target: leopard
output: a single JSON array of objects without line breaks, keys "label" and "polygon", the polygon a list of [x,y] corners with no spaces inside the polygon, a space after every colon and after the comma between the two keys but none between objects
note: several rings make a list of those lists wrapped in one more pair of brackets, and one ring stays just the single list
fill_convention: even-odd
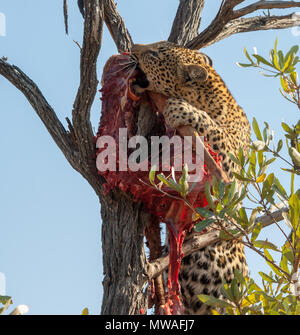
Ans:
[{"label": "leopard", "polygon": [[[237,155],[240,147],[245,154],[249,151],[250,139],[250,125],[244,110],[239,106],[223,80],[214,68],[211,58],[198,50],[189,49],[167,41],[162,41],[149,44],[133,44],[130,56],[147,79],[141,84],[137,81],[133,86],[137,91],[141,89],[162,94],[167,98],[165,106],[162,112],[166,123],[172,129],[182,126],[192,126],[200,136],[204,137],[209,145],[221,158],[222,168],[230,181],[234,180],[233,172],[237,171],[238,167],[228,152]],[[248,272],[244,248],[240,240],[222,240],[199,250],[183,258],[180,269],[179,280],[181,288],[181,296],[184,307],[184,313],[188,315],[205,314],[212,314],[212,308],[199,300],[198,295],[203,294],[212,296],[216,298],[222,298],[221,288],[224,282],[231,283],[236,269],[244,275]]]}]

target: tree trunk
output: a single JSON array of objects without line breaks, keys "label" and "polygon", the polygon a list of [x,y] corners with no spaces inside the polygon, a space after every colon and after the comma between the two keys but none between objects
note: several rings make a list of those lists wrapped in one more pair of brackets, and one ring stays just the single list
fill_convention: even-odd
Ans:
[{"label": "tree trunk", "polygon": [[146,224],[149,219],[149,214],[144,211],[141,203],[134,203],[129,196],[116,191],[108,195],[101,197],[102,231],[103,267],[104,276],[103,285],[104,292],[103,297],[101,314],[106,315],[128,315],[141,314],[140,309],[147,310],[147,299],[144,288],[147,281],[145,274],[145,266],[147,262],[144,249],[144,233]]}]

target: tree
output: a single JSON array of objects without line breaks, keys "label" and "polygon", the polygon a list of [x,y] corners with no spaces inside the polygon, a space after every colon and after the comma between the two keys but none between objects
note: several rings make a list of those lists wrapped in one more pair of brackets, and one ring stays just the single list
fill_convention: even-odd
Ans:
[{"label": "tree", "polygon": [[[94,136],[90,121],[90,110],[94,100],[98,84],[96,69],[97,60],[101,45],[103,24],[106,24],[119,51],[129,51],[133,42],[123,20],[117,11],[116,6],[113,0],[86,0],[78,2],[84,15],[84,28],[80,68],[80,83],[72,112],[72,121],[69,121],[69,129],[65,129],[46,99],[35,83],[18,67],[10,64],[4,59],[0,59],[0,74],[8,80],[19,90],[23,93],[72,167],[82,175],[89,183],[99,198],[103,223],[102,232],[103,263],[105,276],[104,283],[104,294],[102,308],[102,314],[139,314],[141,308],[146,309],[146,295],[142,293],[142,289],[149,278],[153,278],[164,268],[166,259],[161,259],[156,262],[157,267],[147,261],[144,250],[143,239],[145,227],[151,216],[143,209],[141,204],[134,203],[120,191],[115,191],[104,197],[101,187],[103,181],[97,173],[95,163],[95,155]],[[241,0],[223,0],[214,20],[198,35],[205,0],[181,0],[173,24],[169,40],[193,49],[202,48],[237,33],[261,30],[287,28],[300,24],[299,18],[292,13],[287,15],[278,16],[272,15],[245,17],[247,15],[261,10],[282,9],[300,7],[300,2],[290,1],[258,1],[244,7]],[[67,31],[67,1],[64,0],[64,9]],[[128,275],[127,268],[130,263],[132,271]],[[120,244],[124,245],[122,250],[118,249]],[[113,255],[109,250],[114,250]]]}]

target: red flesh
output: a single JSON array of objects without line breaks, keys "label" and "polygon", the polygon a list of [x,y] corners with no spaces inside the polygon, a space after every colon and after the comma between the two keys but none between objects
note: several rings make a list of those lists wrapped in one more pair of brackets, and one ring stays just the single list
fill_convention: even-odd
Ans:
[{"label": "red flesh", "polygon": [[[113,136],[116,142],[117,164],[117,171],[112,171],[98,172],[104,177],[106,182],[103,186],[103,190],[106,195],[111,189],[119,189],[124,192],[128,192],[132,194],[134,201],[142,201],[150,213],[158,217],[160,221],[166,223],[169,232],[170,244],[170,255],[168,289],[168,300],[166,304],[160,308],[160,314],[182,314],[183,310],[180,300],[180,289],[178,281],[178,277],[181,260],[183,256],[182,251],[182,245],[186,232],[191,230],[195,222],[192,222],[192,212],[190,208],[184,204],[182,200],[177,200],[162,193],[151,186],[149,182],[149,172],[137,171],[118,171],[119,133],[119,128],[127,128],[128,132],[128,139],[136,134],[135,113],[135,109],[138,107],[140,98],[133,93],[130,87],[132,81],[137,73],[133,72],[130,78],[122,70],[130,58],[127,54],[110,57],[105,67],[102,78],[103,86],[101,90],[102,94],[102,113],[99,127],[96,139],[100,136],[108,135]],[[206,181],[212,179],[208,171],[204,168],[204,176],[201,182],[188,194],[188,200],[195,207],[205,207],[207,203],[204,193],[203,188]],[[162,116],[157,116],[157,125],[156,129],[160,129],[160,136],[169,134],[166,126],[161,127],[164,122]],[[178,196],[176,192],[164,186],[162,190],[171,195]],[[220,163],[218,156],[209,148],[210,153],[217,162]],[[152,106],[156,106],[154,101],[148,101]],[[149,171],[151,167],[150,161],[148,161]],[[103,150],[99,149],[97,154]]]}]

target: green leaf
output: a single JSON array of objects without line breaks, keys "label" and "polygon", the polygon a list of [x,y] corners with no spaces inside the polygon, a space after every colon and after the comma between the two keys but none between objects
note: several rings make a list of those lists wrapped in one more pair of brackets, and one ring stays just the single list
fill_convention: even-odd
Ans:
[{"label": "green leaf", "polygon": [[288,260],[284,253],[283,252],[280,263],[280,267],[286,272],[289,273],[288,262]]},{"label": "green leaf", "polygon": [[262,191],[261,194],[262,198],[266,198],[269,201],[273,200],[271,199],[275,191],[274,191],[272,187],[273,185],[274,177],[274,173],[270,173],[266,179],[263,183]]},{"label": "green leaf", "polygon": [[285,63],[289,57],[289,56],[293,54],[295,56],[298,51],[299,48],[298,45],[294,45],[287,53],[285,56],[284,61]]},{"label": "green leaf", "polygon": [[234,195],[236,186],[236,181],[233,181],[230,186],[229,189],[227,198],[228,204],[231,201]]},{"label": "green leaf", "polygon": [[13,298],[9,296],[4,296],[0,295],[0,303],[2,303],[4,305],[5,304]]},{"label": "green leaf", "polygon": [[276,281],[271,277],[263,272],[259,272],[259,274],[262,278],[264,280],[270,283],[276,283]]},{"label": "green leaf", "polygon": [[256,218],[258,212],[258,208],[254,208],[256,209],[253,209],[249,220],[250,225],[252,225],[254,222]]},{"label": "green leaf", "polygon": [[288,196],[285,190],[281,184],[278,178],[276,177],[274,177],[272,188],[277,193],[285,199],[287,200],[288,198]]},{"label": "green leaf", "polygon": [[219,197],[219,186],[217,178],[214,175],[212,178],[212,191],[213,195],[217,198]]},{"label": "green leaf", "polygon": [[252,179],[244,177],[237,173],[233,172],[232,172],[234,177],[239,180],[248,182],[252,182]]},{"label": "green leaf", "polygon": [[207,227],[212,224],[217,220],[213,219],[208,218],[208,219],[203,220],[198,223],[194,226],[194,228],[196,232],[200,232],[204,230]]},{"label": "green leaf", "polygon": [[236,61],[236,65],[238,65],[240,67],[246,67],[244,68],[248,67],[252,67],[253,65],[252,64],[248,64],[237,62]]},{"label": "green leaf", "polygon": [[224,196],[225,192],[225,185],[226,185],[222,179],[220,182],[219,180],[219,196],[221,200]]},{"label": "green leaf", "polygon": [[231,290],[229,286],[225,281],[223,278],[223,286],[221,288],[221,292],[225,298],[231,301],[234,301],[234,298],[232,294]]},{"label": "green leaf", "polygon": [[260,131],[259,126],[257,122],[256,118],[253,118],[252,125],[253,131],[254,131],[256,136],[258,140],[263,141],[263,139]]},{"label": "green leaf", "polygon": [[199,300],[206,304],[214,307],[227,308],[233,308],[235,307],[231,304],[227,302],[220,299],[214,298],[214,297],[202,294],[198,295]]},{"label": "green leaf", "polygon": [[298,227],[300,214],[300,200],[296,194],[292,194],[290,197],[289,202],[289,212],[290,220],[294,229],[295,229]]},{"label": "green leaf", "polygon": [[282,72],[284,72],[288,69],[289,69],[292,64],[293,58],[293,56],[291,55],[289,55],[288,58],[285,63],[283,67],[282,68]]},{"label": "green leaf", "polygon": [[156,170],[157,169],[156,165],[155,165],[151,167],[149,174],[149,180],[152,185],[155,186],[155,180],[154,182],[155,178]]},{"label": "green leaf", "polygon": [[[268,251],[267,248],[264,248],[264,254],[269,261],[267,261],[267,263],[276,274],[280,277],[282,277],[283,274],[279,271],[280,270],[276,268],[271,262],[275,262],[274,261],[272,257]],[[264,293],[263,291],[262,294]]]},{"label": "green leaf", "polygon": [[203,208],[199,207],[195,209],[197,213],[206,218],[208,218],[214,215],[214,213],[206,208]]},{"label": "green leaf", "polygon": [[255,240],[253,243],[253,244],[256,248],[260,248],[269,249],[276,251],[279,251],[277,247],[277,246],[270,242],[266,240]]},{"label": "green leaf", "polygon": [[179,193],[183,192],[182,191],[182,189],[181,185],[178,184],[172,180],[171,179],[169,180],[163,175],[165,174],[159,174],[158,173],[157,178],[161,181],[168,187],[178,192]]},{"label": "green leaf", "polygon": [[181,185],[177,183],[172,180],[169,179],[167,184],[166,185],[176,191],[180,193],[183,193],[183,190],[182,185]]},{"label": "green leaf", "polygon": [[264,172],[263,174],[259,176],[256,180],[256,183],[260,183],[264,181],[266,176],[266,175]]},{"label": "green leaf", "polygon": [[231,282],[230,288],[233,298],[235,302],[239,302],[240,298],[241,300],[241,296],[238,286],[237,280],[235,277]]},{"label": "green leaf", "polygon": [[[182,170],[182,174],[179,180],[179,183],[186,192],[188,191],[188,182],[189,178],[188,171],[188,166],[189,165],[185,164]],[[174,177],[173,179],[175,179]],[[187,191],[186,189],[187,187]],[[175,181],[176,183],[176,180]]]},{"label": "green leaf", "polygon": [[236,278],[239,283],[244,284],[246,283],[245,279],[242,274],[238,269],[235,269],[234,272],[234,278]]},{"label": "green leaf", "polygon": [[290,147],[289,150],[289,154],[295,166],[300,166],[300,153],[296,148],[292,147]]},{"label": "green leaf", "polygon": [[262,224],[260,222],[256,224],[252,232],[251,239],[252,244],[255,241],[259,234],[262,228]]},{"label": "green leaf", "polygon": [[210,208],[215,209],[215,204],[212,198],[211,191],[211,186],[209,182],[206,182],[205,185],[205,191],[206,199],[208,203]]},{"label": "green leaf", "polygon": [[288,133],[291,134],[293,134],[293,131],[286,123],[282,122],[281,124],[283,129]]},{"label": "green leaf", "polygon": [[282,51],[280,49],[278,52],[278,59],[280,67],[282,68],[284,64],[284,56]]},{"label": "green leaf", "polygon": [[290,75],[290,79],[295,86],[299,85],[297,83],[297,72],[291,72]]},{"label": "green leaf", "polygon": [[271,67],[273,67],[273,65],[264,58],[262,56],[255,54],[251,55],[256,58],[258,62],[260,62]]},{"label": "green leaf", "polygon": [[263,164],[266,166],[271,164],[277,159],[274,157],[268,160]]},{"label": "green leaf", "polygon": [[280,139],[277,145],[276,152],[277,153],[279,153],[282,148],[283,144],[283,141]]},{"label": "green leaf", "polygon": [[239,165],[244,166],[245,162],[245,158],[244,153],[242,148],[239,148],[238,155],[239,161],[242,163]]},{"label": "green leaf", "polygon": [[84,308],[82,311],[81,315],[89,315],[89,311],[88,308]]},{"label": "green leaf", "polygon": [[219,234],[219,238],[222,239],[226,240],[231,239],[232,239],[232,236],[224,231],[222,229]]},{"label": "green leaf", "polygon": [[278,61],[277,46],[278,40],[277,37],[275,41],[274,52],[274,60],[273,58],[275,68],[280,71],[281,71],[281,69],[279,65]]},{"label": "green leaf", "polygon": [[239,210],[239,216],[241,221],[240,224],[241,224],[243,228],[247,228],[249,224],[248,218],[246,212],[245,208],[243,207],[242,206]]},{"label": "green leaf", "polygon": [[0,299],[1,303],[5,306],[1,308],[0,309],[0,314],[3,314],[9,307],[12,303],[12,298],[8,296],[0,296]]},{"label": "green leaf", "polygon": [[288,87],[287,80],[285,79],[281,76],[280,78],[281,86],[284,91],[284,92],[288,93],[290,92],[290,88]]},{"label": "green leaf", "polygon": [[285,258],[291,263],[289,264],[294,264],[294,254],[292,250],[288,249],[288,251],[285,251],[284,254]]},{"label": "green leaf", "polygon": [[254,63],[247,51],[246,47],[244,47],[244,52],[247,58],[251,63],[251,64],[255,64]]},{"label": "green leaf", "polygon": [[241,166],[241,162],[231,153],[229,153],[231,152],[227,153],[228,157],[235,163],[239,166]]}]

